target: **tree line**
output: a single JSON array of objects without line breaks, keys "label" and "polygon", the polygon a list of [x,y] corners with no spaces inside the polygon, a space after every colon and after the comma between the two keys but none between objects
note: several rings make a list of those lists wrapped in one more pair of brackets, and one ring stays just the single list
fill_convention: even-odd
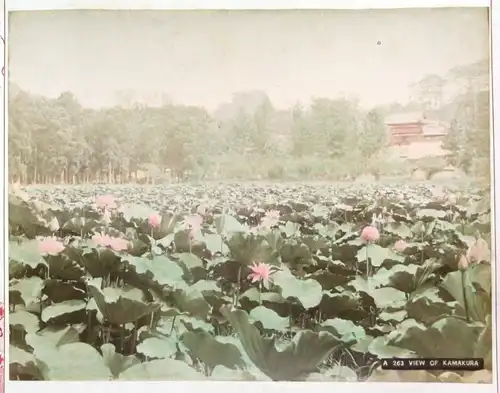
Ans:
[{"label": "tree line", "polygon": [[327,162],[352,163],[354,156],[359,164],[359,171],[369,167],[369,162],[387,143],[387,130],[383,122],[384,114],[376,110],[365,112],[354,100],[317,98],[307,108],[298,104],[289,110],[277,110],[265,93],[252,91],[235,94],[231,103],[221,107],[212,115],[202,107],[169,104],[159,107],[150,107],[138,104],[126,108],[118,106],[110,108],[92,109],[83,107],[71,92],[65,92],[55,99],[34,95],[12,84],[9,89],[9,176],[11,180],[26,183],[73,183],[96,182],[122,183],[138,180],[138,173],[157,180],[168,175],[185,180],[218,179],[280,178],[292,163],[298,164],[297,176],[307,177],[308,173]]},{"label": "tree line", "polygon": [[[313,98],[308,106],[299,103],[286,110],[276,108],[264,91],[248,91],[234,94],[231,102],[220,106],[213,114],[202,107],[171,104],[152,107],[139,104],[96,109],[83,107],[71,92],[63,92],[57,99],[31,94],[13,83],[9,84],[8,127],[9,180],[28,184],[86,183],[91,182],[122,183],[137,181],[198,180],[317,179],[337,180],[370,172],[374,174],[404,174],[405,168],[387,160],[388,130],[383,121],[387,115],[396,112],[421,110],[437,118],[450,121],[450,130],[442,145],[450,152],[449,163],[469,172],[489,170],[489,87],[484,85],[489,79],[489,63],[484,61],[451,70],[447,76],[428,75],[415,85],[418,93],[413,101],[406,105],[394,103],[365,110],[356,99],[343,98]],[[459,80],[464,87],[450,100],[442,100],[445,83]]]}]

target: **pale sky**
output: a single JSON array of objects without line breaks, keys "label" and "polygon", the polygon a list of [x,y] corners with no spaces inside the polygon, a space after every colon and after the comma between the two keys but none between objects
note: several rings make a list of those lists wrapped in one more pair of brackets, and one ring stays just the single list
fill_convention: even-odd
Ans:
[{"label": "pale sky", "polygon": [[34,93],[57,97],[62,91],[71,90],[83,105],[95,107],[113,105],[116,90],[132,89],[144,92],[164,92],[176,103],[205,106],[210,110],[231,99],[232,94],[239,91],[260,90],[266,92],[277,107],[285,108],[299,101],[306,102],[313,96],[334,98],[341,94],[356,96],[366,107],[396,101],[406,102],[409,94],[408,86],[429,73],[445,74],[449,68],[474,62],[488,56],[489,45],[487,8],[417,9],[354,11],[117,11],[40,11],[11,13],[9,21],[9,77],[19,86]]}]

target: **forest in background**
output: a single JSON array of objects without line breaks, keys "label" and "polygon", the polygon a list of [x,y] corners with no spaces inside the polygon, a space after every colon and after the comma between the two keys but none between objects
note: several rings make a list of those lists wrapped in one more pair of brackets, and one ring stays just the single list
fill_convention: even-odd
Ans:
[{"label": "forest in background", "polygon": [[[384,120],[391,113],[410,111],[424,111],[428,117],[450,122],[450,130],[443,144],[450,153],[449,162],[471,174],[485,174],[489,169],[490,140],[489,61],[484,61],[451,70],[444,76],[428,75],[413,86],[416,95],[406,107],[394,102],[367,110],[361,107],[358,100],[346,97],[330,98],[314,98],[308,106],[299,103],[287,110],[276,109],[265,92],[255,91],[235,93],[231,103],[224,104],[212,114],[202,107],[179,105],[171,103],[156,108],[137,104],[130,107],[115,106],[111,108],[93,109],[83,107],[71,92],[63,92],[57,99],[34,95],[13,83],[9,83],[8,132],[9,180],[25,184],[120,183],[139,181],[147,174],[148,181],[163,182],[173,178],[183,181],[215,180],[340,180],[366,174],[394,176],[408,176],[411,167],[387,159],[388,133]],[[444,99],[446,87],[450,82],[462,86],[450,99]]]}]

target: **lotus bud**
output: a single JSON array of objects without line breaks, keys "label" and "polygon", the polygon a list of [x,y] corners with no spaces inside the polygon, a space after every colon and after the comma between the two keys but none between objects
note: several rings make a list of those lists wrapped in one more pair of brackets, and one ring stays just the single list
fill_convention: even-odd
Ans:
[{"label": "lotus bud", "polygon": [[111,223],[111,215],[109,210],[105,209],[102,217],[102,221],[106,227],[107,226]]},{"label": "lotus bud", "polygon": [[485,239],[479,238],[478,237],[474,244],[470,246],[467,252],[467,256],[470,262],[481,262],[485,261],[487,262],[491,262],[491,255],[488,244]]},{"label": "lotus bud", "polygon": [[59,223],[56,217],[53,217],[51,221],[49,222],[48,227],[50,231],[55,232],[59,230],[60,228],[60,227]]},{"label": "lotus bud", "polygon": [[464,271],[468,268],[469,264],[469,261],[465,255],[461,254],[461,255],[458,262],[458,269],[462,271]]},{"label": "lotus bud", "polygon": [[399,240],[395,243],[394,248],[397,252],[401,252],[401,253],[405,251],[408,246],[408,244],[403,240]]}]

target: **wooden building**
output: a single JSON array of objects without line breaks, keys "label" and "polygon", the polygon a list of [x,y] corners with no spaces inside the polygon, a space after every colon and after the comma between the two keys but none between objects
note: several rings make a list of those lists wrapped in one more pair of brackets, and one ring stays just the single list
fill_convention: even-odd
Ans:
[{"label": "wooden building", "polygon": [[448,124],[443,122],[427,119],[425,115],[421,112],[411,112],[407,113],[397,114],[388,117],[385,122],[390,131],[390,142],[391,146],[396,146],[409,145],[416,142],[435,142],[442,141],[448,130]]},{"label": "wooden building", "polygon": [[449,151],[443,149],[442,142],[448,131],[449,127],[447,123],[429,119],[422,112],[412,112],[389,116],[385,122],[389,130],[390,136],[390,156],[395,158],[407,160],[413,162],[424,162],[427,160],[437,158],[441,159],[449,155]]}]

